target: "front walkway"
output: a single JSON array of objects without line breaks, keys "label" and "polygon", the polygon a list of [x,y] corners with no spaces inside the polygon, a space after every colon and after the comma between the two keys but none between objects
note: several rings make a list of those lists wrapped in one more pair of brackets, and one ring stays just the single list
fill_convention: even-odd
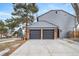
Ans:
[{"label": "front walkway", "polygon": [[65,40],[62,40],[58,39],[56,40],[29,40],[25,43],[19,48],[14,52],[10,55],[13,56],[61,56],[59,55],[64,56],[77,56],[78,55],[79,57],[79,46],[75,44],[71,43],[69,43]]}]

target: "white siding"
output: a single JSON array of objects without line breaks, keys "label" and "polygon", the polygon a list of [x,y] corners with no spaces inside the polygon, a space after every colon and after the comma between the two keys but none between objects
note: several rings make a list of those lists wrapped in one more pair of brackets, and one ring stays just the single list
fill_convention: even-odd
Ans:
[{"label": "white siding", "polygon": [[[60,33],[60,37],[66,37],[67,32],[72,31],[73,31],[73,29],[75,25],[75,17],[69,14],[64,11],[60,10],[51,10],[52,11],[50,11],[47,13],[43,15],[38,17],[39,21],[43,20],[48,21],[54,24],[59,26],[59,30],[60,29],[63,31],[61,32]],[[56,12],[56,11],[57,11],[57,15]]]}]

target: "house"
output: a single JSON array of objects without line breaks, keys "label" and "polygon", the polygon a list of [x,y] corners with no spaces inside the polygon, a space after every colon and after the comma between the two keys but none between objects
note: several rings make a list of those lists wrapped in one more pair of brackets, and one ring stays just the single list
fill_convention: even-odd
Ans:
[{"label": "house", "polygon": [[63,38],[67,38],[68,37],[68,33],[69,31],[73,31],[75,26],[75,23],[77,23],[75,16],[73,16],[73,15],[66,12],[67,11],[59,10],[52,10],[48,11],[48,12],[44,14],[39,16],[38,19],[38,21],[34,23],[29,26],[28,27],[28,38],[31,39],[50,39]]}]

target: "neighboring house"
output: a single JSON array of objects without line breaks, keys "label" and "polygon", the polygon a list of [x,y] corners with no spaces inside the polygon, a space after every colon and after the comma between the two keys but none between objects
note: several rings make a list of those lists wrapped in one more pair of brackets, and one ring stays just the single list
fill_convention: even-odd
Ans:
[{"label": "neighboring house", "polygon": [[75,23],[77,23],[75,16],[72,15],[62,10],[51,10],[46,13],[38,17],[38,21],[29,26],[28,25],[29,30],[28,34],[29,32],[28,37],[30,39],[49,39],[62,38],[67,38],[68,36],[68,32],[73,31],[75,26]]}]

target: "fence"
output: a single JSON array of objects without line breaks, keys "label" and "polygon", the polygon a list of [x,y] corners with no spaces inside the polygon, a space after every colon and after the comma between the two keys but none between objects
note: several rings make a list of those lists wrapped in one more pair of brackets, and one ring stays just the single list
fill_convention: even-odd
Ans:
[{"label": "fence", "polygon": [[70,39],[71,38],[79,38],[79,31],[72,31],[74,32],[69,32]]}]

